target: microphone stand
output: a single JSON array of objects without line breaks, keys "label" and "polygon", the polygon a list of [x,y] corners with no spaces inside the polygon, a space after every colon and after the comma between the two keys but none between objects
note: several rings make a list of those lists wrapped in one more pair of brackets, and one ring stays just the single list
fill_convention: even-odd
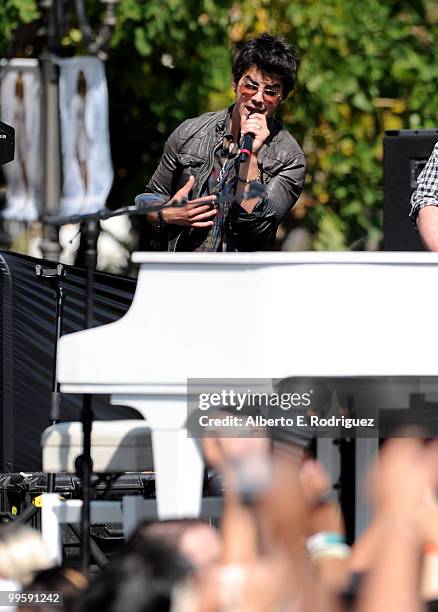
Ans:
[{"label": "microphone stand", "polygon": [[[35,266],[35,273],[37,278],[48,282],[55,295],[56,305],[54,342],[53,353],[51,403],[49,417],[50,425],[56,425],[60,420],[60,399],[59,384],[57,381],[57,356],[58,342],[62,332],[64,297],[64,291],[60,281],[66,276],[66,270],[62,264],[58,264],[56,268],[44,268],[39,264]],[[51,493],[55,493],[56,473],[47,473],[47,491]]]},{"label": "microphone stand", "polygon": [[[81,523],[81,538],[82,542],[81,553],[81,570],[87,575],[90,561],[90,521],[91,483],[92,466],[91,451],[91,435],[93,418],[92,403],[92,394],[83,394],[81,418],[83,431],[83,453],[79,459],[77,467],[82,478],[82,498],[83,496]],[[94,275],[97,264],[97,243],[100,230],[100,224],[98,219],[88,218],[84,222],[86,244],[85,261],[87,273],[86,282],[86,329],[92,328],[94,324]]]},{"label": "microphone stand", "polygon": [[[51,216],[44,219],[45,224],[57,226],[80,223],[85,233],[86,246],[85,259],[87,273],[86,278],[86,296],[85,329],[93,328],[94,324],[94,277],[97,261],[97,244],[100,228],[100,221],[118,216],[131,215],[144,215],[150,212],[157,212],[168,206],[181,207],[186,205],[187,198],[177,201],[163,201],[163,197],[155,194],[142,194],[140,204],[136,206],[128,206],[112,211],[105,208],[94,213],[79,214],[62,217],[58,216]],[[90,555],[90,514],[92,465],[91,452],[91,436],[93,417],[91,394],[83,394],[81,417],[83,433],[83,454],[77,459],[76,468],[82,482],[82,493],[83,500],[81,514],[81,569],[86,575],[89,571]],[[54,481],[49,484],[54,487]]]}]

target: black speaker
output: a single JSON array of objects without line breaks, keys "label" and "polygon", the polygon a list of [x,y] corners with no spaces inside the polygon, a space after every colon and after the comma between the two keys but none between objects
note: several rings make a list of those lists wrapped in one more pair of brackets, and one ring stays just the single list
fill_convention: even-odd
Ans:
[{"label": "black speaker", "polygon": [[383,165],[384,173],[384,214],[383,225],[384,235],[383,250],[388,251],[424,251],[425,249],[416,230],[409,216],[411,195],[416,188],[418,177],[429,157],[438,138],[438,129],[423,129],[421,130],[408,130],[386,131],[383,142],[384,154],[384,161]]},{"label": "black speaker", "polygon": [[15,145],[15,131],[13,127],[4,123],[0,121],[0,165],[6,164],[14,159]]}]

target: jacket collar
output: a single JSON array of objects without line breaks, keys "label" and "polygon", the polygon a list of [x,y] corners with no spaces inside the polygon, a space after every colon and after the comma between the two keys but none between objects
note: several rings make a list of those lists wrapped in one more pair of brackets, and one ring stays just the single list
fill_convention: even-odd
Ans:
[{"label": "jacket collar", "polygon": [[234,103],[227,108],[219,112],[217,121],[216,126],[216,131],[221,134],[225,134],[228,129],[230,125],[230,121],[232,112],[234,107]]}]

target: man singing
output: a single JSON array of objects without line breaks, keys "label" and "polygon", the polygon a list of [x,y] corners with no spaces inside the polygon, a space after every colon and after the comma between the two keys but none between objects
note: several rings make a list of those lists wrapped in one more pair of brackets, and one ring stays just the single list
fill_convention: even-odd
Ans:
[{"label": "man singing", "polygon": [[[246,44],[235,59],[232,71],[236,103],[226,110],[207,113],[199,117],[186,120],[173,132],[166,143],[163,156],[145,191],[158,194],[165,200],[189,198],[185,206],[168,206],[158,213],[150,213],[148,217],[155,249],[175,251],[245,251],[268,250],[273,248],[278,225],[291,209],[300,195],[304,179],[306,166],[304,154],[293,137],[272,115],[294,86],[299,60],[293,46],[280,39],[264,33]],[[239,149],[244,134],[253,134],[251,153],[246,161],[239,163]],[[252,188],[254,181],[263,183],[267,189],[264,196],[257,196]]]}]

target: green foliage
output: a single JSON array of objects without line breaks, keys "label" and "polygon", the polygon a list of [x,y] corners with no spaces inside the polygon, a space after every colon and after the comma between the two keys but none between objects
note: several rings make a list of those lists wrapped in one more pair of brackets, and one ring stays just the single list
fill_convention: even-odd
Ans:
[{"label": "green foliage", "polygon": [[108,64],[109,84],[111,93],[113,140],[129,144],[114,151],[114,163],[122,176],[120,190],[113,190],[113,206],[127,201],[143,187],[155,168],[167,136],[184,119],[224,105],[224,89],[227,104],[232,100],[229,73],[230,67],[229,46],[227,32],[231,0],[169,0],[164,3],[159,0],[138,1],[134,0],[120,0],[117,9],[117,23]]},{"label": "green foliage", "polygon": [[24,24],[28,24],[38,19],[39,15],[36,0],[2,0],[0,3],[0,56],[7,55],[11,41],[17,28]]},{"label": "green foliage", "polygon": [[[245,2],[217,0],[120,0],[117,6],[117,22],[108,63],[112,145],[117,178],[110,205],[127,204],[153,172],[168,134],[184,118],[224,107],[233,100],[230,73],[230,51],[251,37],[266,31],[282,35],[295,44],[302,58],[296,93],[281,106],[280,117],[304,148],[308,159],[308,174],[303,195],[295,209],[293,225],[303,224],[312,232],[315,249],[378,248],[382,232],[382,140],[385,129],[438,127],[438,5],[435,0],[255,0]],[[37,18],[35,3],[29,0],[4,0],[0,7],[0,44],[4,50],[17,24]],[[65,36],[74,45],[79,32],[73,30]],[[88,5],[98,17],[100,4],[90,0]]]},{"label": "green foliage", "polygon": [[[435,60],[438,49],[438,16],[435,3],[418,0],[399,2],[392,0],[325,0],[323,12],[319,2],[308,0],[303,2],[283,3],[285,14],[292,25],[288,34],[295,41],[303,56],[297,93],[294,99],[290,124],[294,132],[301,135],[309,161],[309,172],[306,183],[306,217],[316,235],[315,248],[334,248],[344,243],[346,248],[361,239],[364,248],[375,248],[382,224],[382,139],[384,130],[417,127],[436,127],[438,122],[438,92],[436,81],[438,67]],[[340,222],[331,222],[334,212]]]}]

